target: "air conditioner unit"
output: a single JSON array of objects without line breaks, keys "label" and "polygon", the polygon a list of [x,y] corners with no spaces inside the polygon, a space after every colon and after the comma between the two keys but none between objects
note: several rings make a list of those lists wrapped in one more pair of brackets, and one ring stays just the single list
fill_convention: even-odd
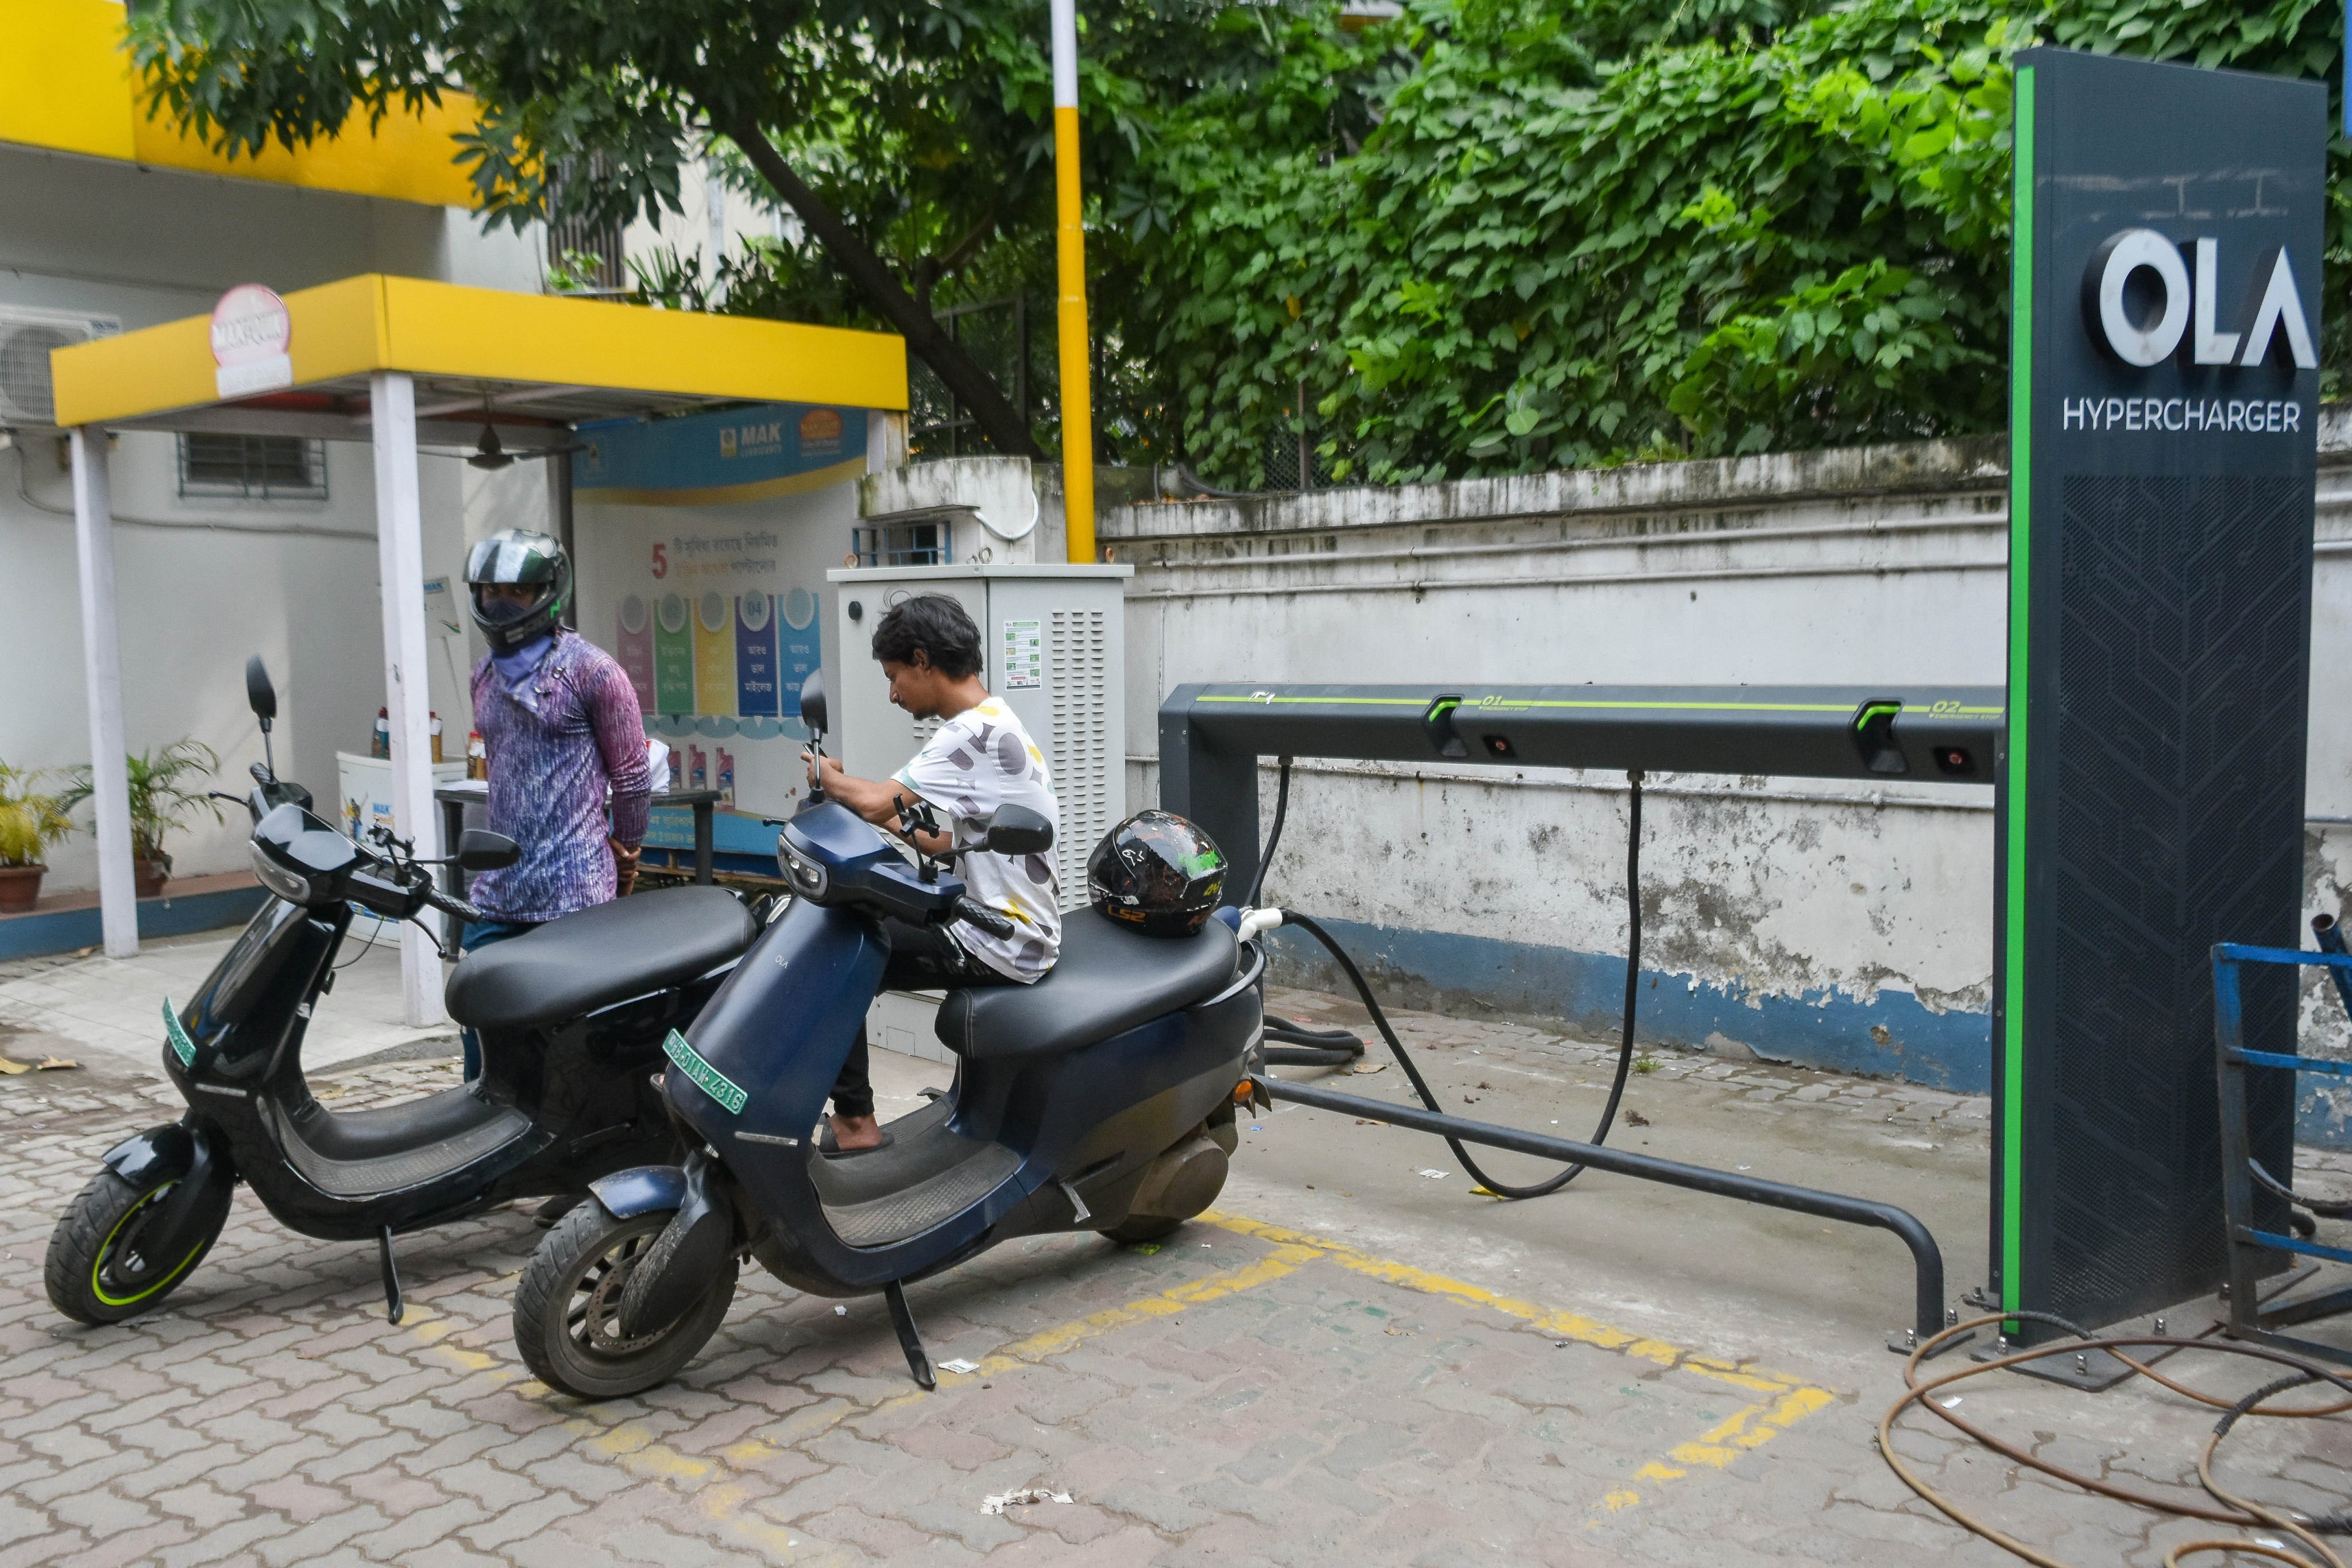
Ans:
[{"label": "air conditioner unit", "polygon": [[118,334],[122,325],[116,318],[0,305],[0,427],[54,427],[56,421],[49,353],[55,349]]}]

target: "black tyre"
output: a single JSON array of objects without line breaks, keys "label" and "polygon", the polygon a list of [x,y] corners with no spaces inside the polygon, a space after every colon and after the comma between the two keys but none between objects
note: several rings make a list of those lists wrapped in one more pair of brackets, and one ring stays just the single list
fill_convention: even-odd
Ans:
[{"label": "black tyre", "polygon": [[1115,1241],[1130,1244],[1155,1241],[1172,1234],[1185,1222],[1181,1219],[1152,1215],[1132,1215],[1118,1226],[1101,1230],[1099,1234]]},{"label": "black tyre", "polygon": [[91,1326],[121,1322],[152,1310],[194,1270],[221,1233],[228,1215],[234,1183],[214,1179],[181,1238],[166,1245],[167,1256],[150,1258],[142,1244],[180,1181],[165,1177],[141,1187],[102,1168],[77,1196],[53,1231],[46,1258],[45,1282],[51,1303],[68,1318]]},{"label": "black tyre", "polygon": [[651,1332],[624,1339],[616,1326],[621,1300],[632,1270],[644,1259],[676,1211],[666,1210],[617,1220],[598,1202],[583,1201],[554,1226],[535,1251],[517,1289],[513,1316],[514,1342],[533,1375],[558,1391],[589,1400],[636,1394],[669,1380],[698,1353],[725,1316],[737,1284],[738,1265],[731,1254],[706,1293],[673,1323]]}]

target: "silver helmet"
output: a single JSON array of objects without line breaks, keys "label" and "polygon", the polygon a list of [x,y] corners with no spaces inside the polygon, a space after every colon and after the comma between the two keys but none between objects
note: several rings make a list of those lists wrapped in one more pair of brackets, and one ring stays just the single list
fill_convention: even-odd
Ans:
[{"label": "silver helmet", "polygon": [[[572,588],[572,566],[562,542],[550,534],[521,529],[506,529],[478,542],[468,554],[466,574],[472,618],[494,650],[504,654],[527,645],[551,631]],[[493,585],[523,585],[536,591],[528,600],[486,599],[483,588]]]}]

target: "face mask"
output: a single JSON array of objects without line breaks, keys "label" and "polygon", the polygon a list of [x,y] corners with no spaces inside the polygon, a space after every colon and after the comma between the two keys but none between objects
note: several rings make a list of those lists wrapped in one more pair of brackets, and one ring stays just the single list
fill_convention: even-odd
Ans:
[{"label": "face mask", "polygon": [[504,626],[517,621],[531,612],[531,605],[505,599],[477,598],[483,618],[495,625]]}]

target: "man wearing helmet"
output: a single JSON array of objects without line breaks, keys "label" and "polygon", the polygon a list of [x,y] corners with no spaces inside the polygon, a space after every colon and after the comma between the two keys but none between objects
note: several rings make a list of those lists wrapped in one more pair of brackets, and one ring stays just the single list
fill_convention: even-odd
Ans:
[{"label": "man wearing helmet", "polygon": [[[571,588],[571,565],[559,541],[544,533],[509,529],[489,535],[470,551],[466,573],[472,615],[490,647],[471,675],[472,707],[488,760],[489,827],[515,839],[522,852],[515,864],[474,878],[468,898],[491,918],[467,926],[464,944],[468,951],[622,895],[634,881],[649,812],[649,770],[641,708],[629,677],[611,656],[563,626],[557,617]],[[469,1029],[465,1034],[467,1079],[479,1075],[479,1044]]]},{"label": "man wearing helmet", "polygon": [[[847,775],[834,757],[824,758],[824,793],[876,825],[896,830],[901,800],[917,796],[934,806],[947,825],[943,834],[919,834],[921,849],[952,856],[970,896],[1003,914],[1014,925],[1012,936],[999,938],[968,924],[932,929],[887,921],[892,952],[881,983],[885,988],[915,989],[1034,983],[1050,970],[1058,955],[1061,931],[1058,874],[1051,854],[1011,856],[979,848],[989,817],[1008,804],[1037,811],[1059,830],[1056,802],[1046,761],[1010,708],[984,689],[980,633],[958,600],[929,594],[906,599],[879,618],[871,650],[883,668],[892,701],[916,718],[942,721],[919,752],[888,781],[874,782]],[[833,1091],[835,1143],[845,1154],[878,1147],[887,1141],[874,1118],[866,1040],[853,1047]]]}]

